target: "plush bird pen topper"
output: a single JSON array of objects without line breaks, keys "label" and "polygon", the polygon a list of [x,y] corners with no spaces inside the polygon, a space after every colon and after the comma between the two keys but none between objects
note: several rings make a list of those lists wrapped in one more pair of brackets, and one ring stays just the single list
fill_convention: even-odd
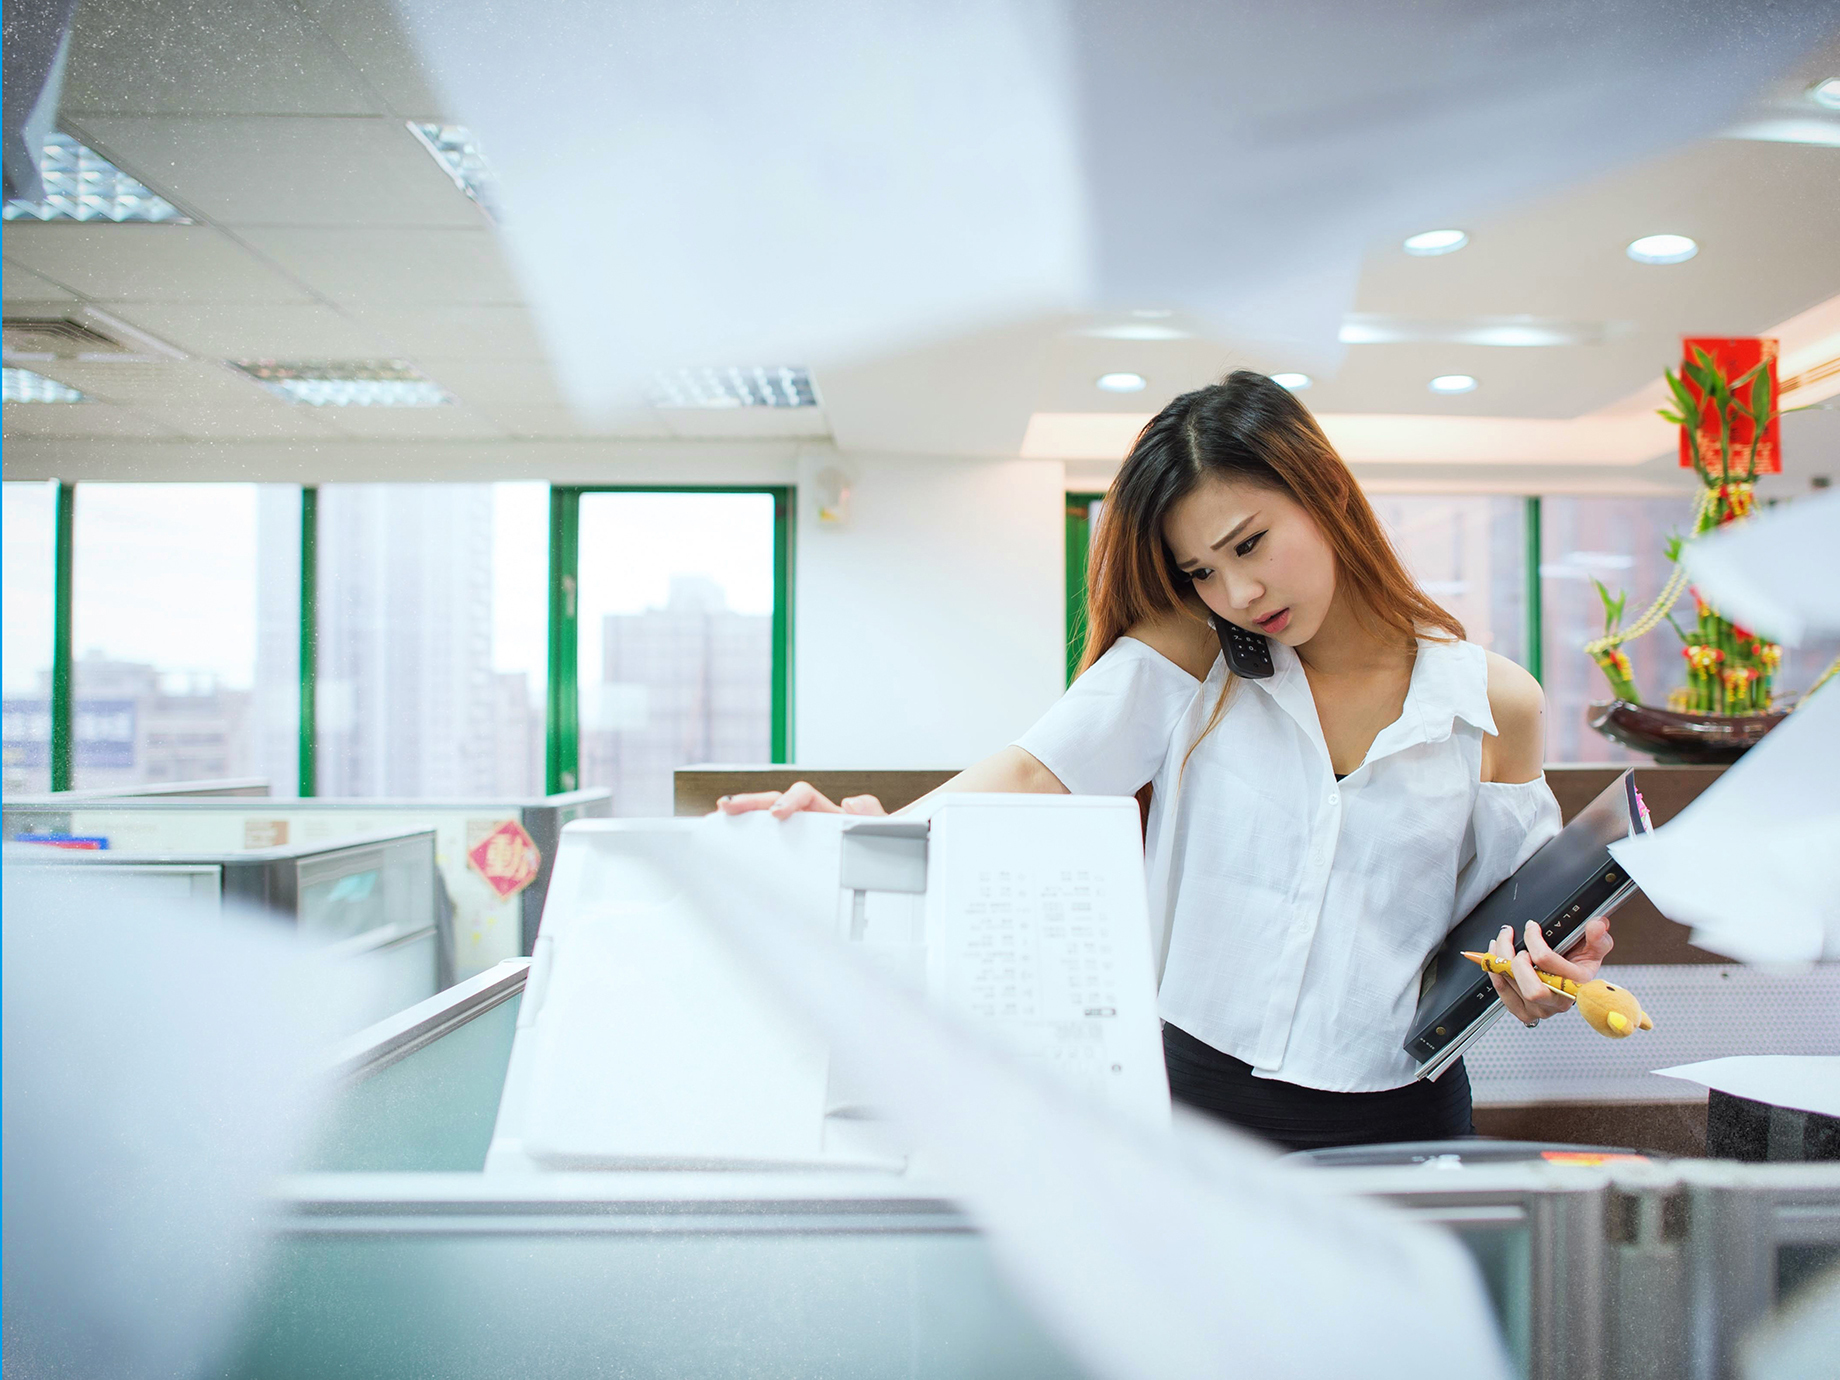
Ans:
[{"label": "plush bird pen topper", "polygon": [[[1610,1038],[1624,1038],[1636,1029],[1653,1030],[1653,1023],[1632,992],[1602,979],[1595,979],[1582,983],[1535,969],[1537,977],[1550,988],[1574,999],[1580,1014],[1595,1031]],[[1507,974],[1512,973],[1512,962],[1487,953],[1464,951],[1463,956],[1477,963],[1490,973]]]}]

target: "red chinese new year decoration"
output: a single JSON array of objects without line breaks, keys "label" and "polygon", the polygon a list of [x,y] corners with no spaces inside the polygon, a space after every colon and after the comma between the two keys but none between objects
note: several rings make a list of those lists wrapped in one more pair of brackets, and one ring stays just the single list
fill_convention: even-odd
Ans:
[{"label": "red chinese new year decoration", "polygon": [[513,819],[499,824],[468,852],[468,861],[502,899],[510,897],[531,884],[537,876],[541,861],[540,852],[527,832]]},{"label": "red chinese new year decoration", "polygon": [[[1693,363],[1696,349],[1706,352],[1729,379],[1738,379],[1760,364],[1766,367],[1771,399],[1781,396],[1777,386],[1778,341],[1765,338],[1683,338],[1683,361]],[[1749,466],[1754,428],[1749,418],[1740,412],[1730,418],[1730,434],[1725,444],[1729,455],[1729,472],[1732,477],[1744,477]],[[1715,409],[1706,407],[1699,430],[1699,447],[1702,463],[1717,476],[1721,457],[1720,422]],[[1781,473],[1779,422],[1772,416],[1756,449],[1756,475]],[[1685,469],[1693,466],[1688,427],[1680,427],[1679,466]],[[1700,389],[1682,374],[1687,388],[1696,400],[1701,399]],[[1748,398],[1748,390],[1739,390],[1742,397]]]}]

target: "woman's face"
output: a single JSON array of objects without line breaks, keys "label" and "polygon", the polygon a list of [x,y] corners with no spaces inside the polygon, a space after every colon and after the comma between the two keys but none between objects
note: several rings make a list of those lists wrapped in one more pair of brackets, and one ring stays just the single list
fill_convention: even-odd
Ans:
[{"label": "woman's face", "polygon": [[1164,520],[1163,536],[1179,567],[1192,576],[1196,592],[1214,614],[1293,647],[1309,641],[1323,624],[1337,589],[1334,556],[1315,522],[1297,502],[1284,492],[1210,475],[1173,507]]}]

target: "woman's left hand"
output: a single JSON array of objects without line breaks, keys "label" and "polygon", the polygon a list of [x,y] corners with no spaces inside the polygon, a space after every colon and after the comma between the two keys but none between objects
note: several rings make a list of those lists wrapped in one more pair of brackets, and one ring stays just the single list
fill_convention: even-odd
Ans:
[{"label": "woman's left hand", "polygon": [[1595,979],[1603,961],[1613,947],[1608,919],[1598,917],[1587,924],[1582,942],[1574,948],[1570,957],[1561,957],[1549,947],[1535,922],[1529,921],[1525,931],[1525,949],[1517,952],[1513,948],[1511,929],[1504,926],[1490,946],[1490,954],[1511,960],[1512,974],[1490,974],[1491,980],[1506,1009],[1529,1027],[1546,1017],[1559,1014],[1574,1004],[1573,999],[1551,989],[1534,973],[1536,968],[1581,983]]}]

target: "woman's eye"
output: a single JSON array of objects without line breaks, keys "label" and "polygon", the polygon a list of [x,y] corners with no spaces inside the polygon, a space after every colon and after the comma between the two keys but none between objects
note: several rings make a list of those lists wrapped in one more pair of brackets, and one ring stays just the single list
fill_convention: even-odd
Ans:
[{"label": "woman's eye", "polygon": [[1265,533],[1261,532],[1248,538],[1235,547],[1235,554],[1241,557],[1248,556],[1256,547]]},{"label": "woman's eye", "polygon": [[1191,580],[1196,583],[1200,583],[1211,577],[1213,573],[1211,568],[1202,567],[1193,569],[1187,572]]}]

